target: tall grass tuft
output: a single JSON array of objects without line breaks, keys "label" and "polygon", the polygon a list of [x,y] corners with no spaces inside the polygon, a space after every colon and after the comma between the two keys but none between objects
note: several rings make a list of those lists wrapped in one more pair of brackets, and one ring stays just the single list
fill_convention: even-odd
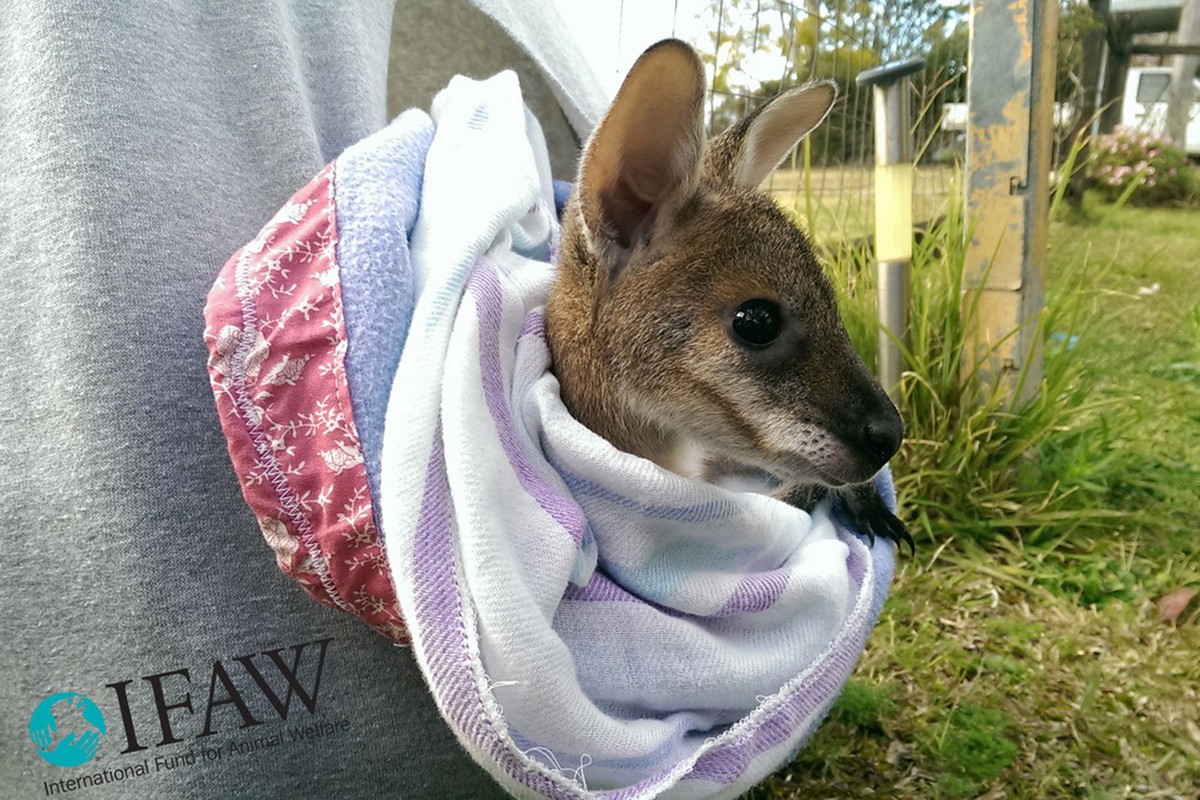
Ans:
[{"label": "tall grass tuft", "polygon": [[[1085,287],[1098,285],[1097,268],[1086,263],[1076,266],[1080,274],[1059,284],[1073,288],[1048,295],[1045,309],[1029,322],[1044,349],[1044,371],[1028,400],[1019,403],[984,379],[996,349],[976,354],[963,350],[976,322],[977,309],[963,294],[965,223],[960,203],[951,201],[944,216],[930,225],[914,246],[907,368],[900,387],[900,410],[907,427],[906,442],[893,464],[902,512],[916,536],[938,543],[959,535],[982,542],[1000,537],[1052,546],[1068,536],[1105,534],[1137,512],[1111,506],[1107,499],[1124,468],[1119,444],[1131,421],[1129,398],[1105,389],[1082,368],[1096,320],[1094,293]],[[872,358],[876,349],[875,274],[868,247],[838,249],[831,260],[831,276],[839,290],[847,330],[865,357]],[[1028,372],[1017,376],[1018,383],[1032,379]]]}]

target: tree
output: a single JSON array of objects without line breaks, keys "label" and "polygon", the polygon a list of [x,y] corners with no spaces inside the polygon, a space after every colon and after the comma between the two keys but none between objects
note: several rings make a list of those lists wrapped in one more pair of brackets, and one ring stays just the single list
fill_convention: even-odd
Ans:
[{"label": "tree", "polygon": [[[862,70],[915,54],[930,54],[930,69],[918,80],[921,97],[934,97],[933,88],[947,84],[952,97],[959,98],[964,90],[966,47],[965,4],[939,3],[926,0],[805,0],[804,4],[775,0],[710,0],[712,46],[703,57],[712,71],[713,102],[710,108],[710,130],[720,130],[781,89],[815,78],[832,79],[839,85],[839,104],[812,142],[814,158],[822,163],[860,161],[870,156],[872,146],[870,94],[858,88],[855,78]],[[747,62],[765,49],[776,57],[773,61],[756,58],[759,70],[750,69]],[[778,64],[776,75],[762,75],[762,63]]]},{"label": "tree", "polygon": [[941,37],[955,31],[965,19],[968,8],[966,3],[943,3],[926,0],[884,0],[879,7],[877,29],[880,33],[879,50],[881,60],[885,63],[915,56],[924,56],[941,41]]},{"label": "tree", "polygon": [[710,0],[709,11],[714,17],[709,27],[711,47],[700,55],[710,71],[709,132],[719,132],[741,117],[754,105],[753,100],[757,95],[757,82],[743,71],[743,63],[747,55],[766,41],[770,33],[770,27],[761,21],[761,0]]}]

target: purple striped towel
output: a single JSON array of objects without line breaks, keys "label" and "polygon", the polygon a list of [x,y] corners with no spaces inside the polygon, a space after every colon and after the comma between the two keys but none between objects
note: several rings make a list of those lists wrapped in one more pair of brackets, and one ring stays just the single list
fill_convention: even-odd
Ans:
[{"label": "purple striped towel", "polygon": [[[573,420],[560,401],[544,335],[542,308],[554,273],[550,262],[558,231],[545,149],[537,125],[524,109],[515,75],[507,72],[482,83],[457,77],[433,104],[433,134],[416,180],[395,184],[419,187],[419,213],[408,240],[414,299],[381,427],[377,502],[388,565],[417,658],[445,718],[474,757],[514,794],[556,797],[734,797],[787,761],[819,724],[852,671],[892,580],[893,544],[884,540],[869,548],[820,508],[811,515],[764,496],[730,491],[670,473],[615,448]],[[365,196],[355,212],[339,207],[344,271],[352,215],[385,216],[388,204],[413,201],[381,192]],[[357,161],[387,160],[402,141],[386,132],[355,153]],[[339,162],[340,180],[352,180],[351,165]]]},{"label": "purple striped towel", "polygon": [[[820,724],[861,654],[892,579],[893,545],[882,539],[871,549],[819,508],[811,515],[764,496],[733,491],[682,477],[612,447],[573,419],[563,406],[550,365],[542,311],[551,282],[558,229],[545,147],[537,124],[525,111],[515,76],[507,72],[483,83],[458,78],[436,99],[431,116],[415,110],[348,150],[304,188],[225,266],[210,295],[206,335],[216,402],[243,490],[281,567],[320,601],[350,612],[397,640],[409,637],[433,697],[463,745],[505,788],[523,797],[734,797],[789,759]],[[886,472],[878,480],[890,502],[892,486]]]}]

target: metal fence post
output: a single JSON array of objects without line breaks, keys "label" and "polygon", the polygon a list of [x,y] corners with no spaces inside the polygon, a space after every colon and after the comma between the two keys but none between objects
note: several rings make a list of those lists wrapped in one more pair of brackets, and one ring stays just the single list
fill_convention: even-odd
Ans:
[{"label": "metal fence post", "polygon": [[913,146],[910,97],[908,76],[924,68],[924,59],[915,58],[866,70],[857,76],[858,86],[871,86],[873,95],[875,150],[875,245],[877,265],[877,306],[880,325],[878,352],[878,373],[881,383],[894,402],[898,402],[899,383],[904,367],[901,345],[907,343],[910,275],[912,256],[913,224],[912,201],[913,175]]},{"label": "metal fence post", "polygon": [[963,282],[963,313],[972,313],[974,331],[968,333],[963,370],[977,369],[985,384],[1002,390],[1016,403],[1036,394],[1042,379],[1041,330],[1034,324],[1043,306],[1042,267],[1047,257],[1056,37],[1058,3],[1054,0],[972,0],[969,54],[965,208],[967,235]]}]

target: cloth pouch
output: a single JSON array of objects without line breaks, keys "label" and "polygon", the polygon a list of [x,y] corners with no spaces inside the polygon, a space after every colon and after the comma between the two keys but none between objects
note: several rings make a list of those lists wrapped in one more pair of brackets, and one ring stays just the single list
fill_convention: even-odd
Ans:
[{"label": "cloth pouch", "polygon": [[[546,342],[543,315],[559,231],[544,141],[511,72],[484,82],[457,78],[438,96],[430,114],[414,110],[345,152],[299,191],[222,270],[208,298],[205,335],[214,396],[240,486],[280,567],[320,602],[354,614],[396,641],[410,644],[441,712],[465,748],[508,790],[523,797],[733,797],[787,761],[819,725],[856,664],[891,582],[895,546],[882,539],[870,547],[821,505],[811,515],[762,495],[741,493],[682,477],[614,448],[571,417],[560,400]],[[888,503],[895,503],[887,471],[877,479]]]}]

